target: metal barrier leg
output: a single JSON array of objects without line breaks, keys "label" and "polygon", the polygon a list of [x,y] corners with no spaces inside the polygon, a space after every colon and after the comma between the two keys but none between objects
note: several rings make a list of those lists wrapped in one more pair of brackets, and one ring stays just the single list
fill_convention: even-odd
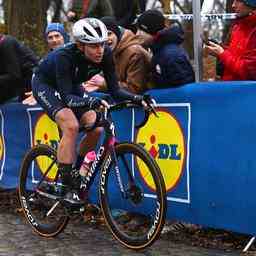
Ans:
[{"label": "metal barrier leg", "polygon": [[246,252],[250,247],[254,241],[255,239],[255,237],[252,237],[248,243],[243,250],[243,252]]}]

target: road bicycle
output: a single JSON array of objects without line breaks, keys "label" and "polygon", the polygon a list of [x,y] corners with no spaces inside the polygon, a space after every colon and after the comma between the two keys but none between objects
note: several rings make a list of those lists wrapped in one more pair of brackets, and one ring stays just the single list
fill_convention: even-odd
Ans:
[{"label": "road bicycle", "polygon": [[[93,127],[87,127],[84,131],[89,131],[96,127],[104,127],[104,139],[99,147],[96,154],[96,158],[92,164],[86,177],[82,177],[80,189],[81,195],[86,194],[89,190],[93,181],[97,180],[96,175],[98,172],[98,179],[99,201],[103,217],[107,226],[115,238],[124,246],[136,250],[143,249],[152,244],[159,236],[165,222],[167,204],[165,183],[160,170],[156,162],[146,150],[141,145],[129,142],[119,142],[116,137],[115,132],[115,126],[111,116],[111,112],[129,108],[137,108],[144,109],[144,116],[143,120],[136,128],[142,127],[144,125],[151,114],[155,113],[154,107],[148,103],[148,108],[142,108],[141,106],[130,101],[125,101],[113,105],[97,113],[98,118]],[[60,173],[58,172],[56,150],[47,145],[40,144],[31,148],[26,154],[23,160],[20,171],[19,188],[19,197],[23,211],[29,223],[35,232],[44,237],[54,237],[64,230],[70,218],[78,212],[84,213],[85,206],[75,210],[73,205],[66,201],[64,197],[55,195],[61,189],[62,183],[62,178]],[[50,188],[46,193],[44,189],[46,184]],[[150,181],[150,188],[145,181],[145,180]]]}]

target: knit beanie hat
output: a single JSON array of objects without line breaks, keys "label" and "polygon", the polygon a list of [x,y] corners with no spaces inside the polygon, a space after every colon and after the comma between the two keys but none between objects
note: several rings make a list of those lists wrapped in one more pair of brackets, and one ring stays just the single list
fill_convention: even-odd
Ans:
[{"label": "knit beanie hat", "polygon": [[119,42],[121,38],[121,28],[119,27],[115,18],[110,16],[104,16],[106,17],[102,17],[101,20],[106,26],[108,30],[112,31],[117,37]]},{"label": "knit beanie hat", "polygon": [[69,41],[69,36],[66,32],[64,28],[64,25],[60,23],[51,23],[46,27],[45,34],[46,38],[48,34],[49,33],[53,31],[59,32],[63,37],[64,39],[64,43],[68,43]]},{"label": "knit beanie hat", "polygon": [[156,10],[147,10],[140,15],[137,20],[137,27],[143,31],[148,33],[152,35],[156,34],[158,31],[163,29],[164,27],[165,29],[165,19],[163,15],[160,11]]},{"label": "knit beanie hat", "polygon": [[243,0],[243,1],[246,5],[251,7],[256,8],[256,0]]}]

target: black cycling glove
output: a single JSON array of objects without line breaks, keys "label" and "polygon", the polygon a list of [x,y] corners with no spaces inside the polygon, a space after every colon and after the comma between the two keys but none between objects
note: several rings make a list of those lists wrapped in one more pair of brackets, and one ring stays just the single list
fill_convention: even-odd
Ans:
[{"label": "black cycling glove", "polygon": [[133,99],[134,103],[139,104],[141,104],[143,100],[143,96],[141,95],[134,95]]},{"label": "black cycling glove", "polygon": [[152,102],[152,99],[150,95],[146,94],[144,95],[135,95],[133,100],[134,100],[135,103],[140,104],[143,102],[141,101],[145,101],[149,106]]}]

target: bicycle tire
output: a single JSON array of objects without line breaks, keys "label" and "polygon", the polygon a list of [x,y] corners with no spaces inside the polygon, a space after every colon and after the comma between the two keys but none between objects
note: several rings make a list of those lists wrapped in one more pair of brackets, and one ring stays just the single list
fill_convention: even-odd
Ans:
[{"label": "bicycle tire", "polygon": [[[50,215],[51,216],[44,216],[47,210],[49,214],[49,207],[53,206],[57,201],[51,198],[45,197],[37,193],[38,184],[43,184],[40,182],[47,182],[50,180],[56,180],[57,175],[56,158],[56,152],[54,149],[47,145],[40,144],[35,146],[29,150],[26,154],[24,158],[20,169],[19,190],[19,199],[25,216],[28,222],[36,233],[44,237],[53,237],[59,234],[66,226],[69,220],[69,217],[66,213],[66,209],[62,206],[60,201],[54,209],[54,216]],[[56,169],[50,170],[48,174],[44,177],[44,180],[40,180],[44,175],[41,173],[44,166],[51,166]],[[58,214],[55,213],[63,212],[61,216],[58,217]],[[43,215],[43,219],[38,220],[40,215]],[[33,183],[32,179],[36,179]],[[51,174],[54,177],[50,177]]]},{"label": "bicycle tire", "polygon": [[[122,143],[115,146],[115,150],[118,161],[123,162],[123,155],[127,158],[134,157],[137,163],[135,164],[133,178],[136,182],[132,185],[125,181],[123,184],[125,187],[125,191],[129,191],[130,199],[122,197],[110,198],[116,196],[115,186],[111,186],[110,182],[115,176],[112,170],[113,164],[113,160],[109,152],[104,159],[101,169],[100,176],[99,192],[100,196],[100,202],[104,218],[107,226],[113,235],[121,244],[130,249],[138,250],[143,249],[150,245],[158,238],[165,223],[167,202],[165,183],[159,168],[156,162],[142,146],[132,143]],[[138,163],[145,164],[143,168],[149,170],[144,179],[151,177],[154,184],[154,191],[145,184],[145,180],[140,183],[137,179],[142,177],[141,173],[138,173]],[[128,207],[130,202],[131,208],[126,211],[121,210],[121,214],[116,216],[115,209],[112,209],[112,202],[111,200],[119,202],[113,204],[113,207],[122,205]],[[149,210],[148,215],[140,213],[147,203],[152,203],[156,207],[155,211],[148,206]],[[124,168],[120,170],[121,181],[126,174],[124,174]],[[138,220],[142,219],[142,227]],[[132,208],[132,207],[140,207],[136,210]],[[145,231],[145,234],[138,234]],[[131,164],[132,160],[127,162]],[[127,199],[131,201],[127,203]],[[138,203],[142,203],[141,207]],[[155,195],[156,200],[153,199]],[[148,219],[152,216],[152,219]],[[131,231],[129,225],[131,225]],[[136,225],[138,221],[138,226]]]}]

